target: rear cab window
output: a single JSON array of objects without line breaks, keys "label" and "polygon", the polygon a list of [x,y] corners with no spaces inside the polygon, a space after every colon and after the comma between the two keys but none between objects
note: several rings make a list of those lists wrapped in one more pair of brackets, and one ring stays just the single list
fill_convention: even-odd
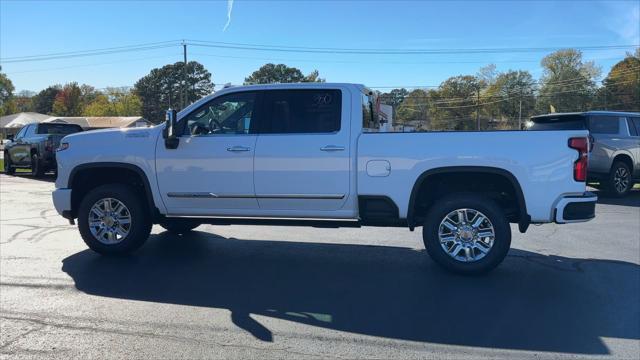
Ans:
[{"label": "rear cab window", "polygon": [[587,120],[586,116],[579,114],[555,115],[551,115],[537,116],[532,118],[528,125],[528,130],[583,130],[587,129]]},{"label": "rear cab window", "polygon": [[83,131],[79,125],[67,124],[44,123],[38,124],[37,134],[60,135],[66,135],[75,133]]}]

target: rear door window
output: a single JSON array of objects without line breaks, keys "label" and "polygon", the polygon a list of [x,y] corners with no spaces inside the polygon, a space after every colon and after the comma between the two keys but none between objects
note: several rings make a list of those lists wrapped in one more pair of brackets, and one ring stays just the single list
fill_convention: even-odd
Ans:
[{"label": "rear door window", "polygon": [[305,133],[332,133],[340,131],[341,121],[341,90],[322,89],[320,90],[274,90],[265,92],[264,108],[267,115],[260,132],[274,134]]},{"label": "rear door window", "polygon": [[589,129],[591,133],[596,134],[619,134],[619,123],[620,125],[619,117],[615,116],[591,116],[589,120]]}]

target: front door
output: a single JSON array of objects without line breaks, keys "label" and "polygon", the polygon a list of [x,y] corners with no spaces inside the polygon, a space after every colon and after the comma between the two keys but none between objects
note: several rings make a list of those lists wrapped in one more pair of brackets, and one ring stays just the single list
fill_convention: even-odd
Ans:
[{"label": "front door", "polygon": [[253,128],[255,124],[255,116],[256,92],[242,92],[225,95],[214,99],[181,118],[177,127],[184,126],[185,132],[179,139],[179,146],[175,149],[167,149],[162,140],[158,141],[156,157],[158,184],[161,195],[169,215],[236,215],[244,211],[253,212],[259,207],[255,196],[253,180],[253,165],[255,148],[257,137]]},{"label": "front door", "polygon": [[342,108],[349,109],[350,98],[337,89],[296,89],[294,90],[272,90],[264,92],[264,116],[260,126],[260,134],[256,144],[255,167],[254,174],[256,194],[261,211],[270,216],[287,216],[324,217],[328,210],[334,215],[339,215],[334,211],[343,208],[349,195],[350,177],[350,113]]},{"label": "front door", "polygon": [[30,147],[27,141],[26,137],[28,132],[31,132],[31,129],[36,125],[26,125],[18,132],[8,150],[11,162],[16,165],[29,165],[31,160],[30,156]]}]

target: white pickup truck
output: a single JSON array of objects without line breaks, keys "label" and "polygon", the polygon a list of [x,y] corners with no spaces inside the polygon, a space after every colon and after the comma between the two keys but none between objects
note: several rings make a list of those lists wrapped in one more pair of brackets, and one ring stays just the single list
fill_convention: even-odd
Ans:
[{"label": "white pickup truck", "polygon": [[491,270],[505,258],[511,243],[511,222],[523,233],[531,223],[564,223],[586,221],[594,218],[596,196],[585,189],[589,142],[586,130],[550,131],[443,132],[404,133],[382,132],[376,96],[364,86],[352,84],[311,83],[229,87],[190,105],[178,114],[168,112],[166,124],[150,128],[93,131],[66,136],[57,152],[58,174],[53,199],[56,210],[73,224],[77,218],[81,236],[90,248],[102,254],[118,254],[133,251],[145,242],[154,223],[179,234],[202,224],[256,224],[331,227],[390,226],[413,228],[422,226],[425,246],[432,259],[447,269],[462,273],[476,273]]}]

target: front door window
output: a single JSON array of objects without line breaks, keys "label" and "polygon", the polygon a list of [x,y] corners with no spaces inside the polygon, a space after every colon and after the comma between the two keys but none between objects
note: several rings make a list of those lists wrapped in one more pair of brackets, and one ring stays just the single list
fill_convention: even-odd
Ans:
[{"label": "front door window", "polygon": [[243,134],[249,134],[251,130],[251,121],[253,113],[255,101],[255,93],[241,93],[237,94],[232,94],[215,99],[189,115],[186,120],[187,133],[191,135]]}]

